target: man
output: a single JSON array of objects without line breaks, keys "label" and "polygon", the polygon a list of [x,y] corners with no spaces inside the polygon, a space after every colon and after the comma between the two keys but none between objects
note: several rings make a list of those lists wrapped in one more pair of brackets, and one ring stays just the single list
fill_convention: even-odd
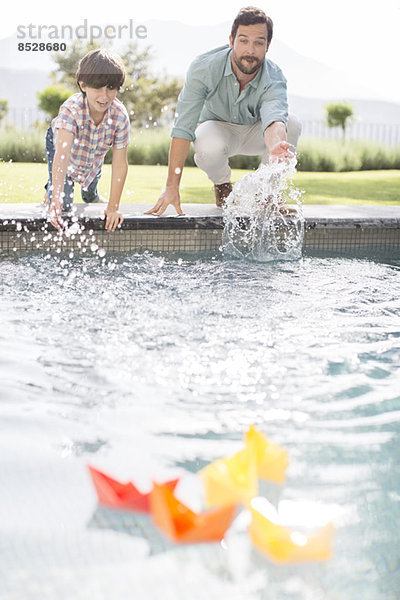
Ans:
[{"label": "man", "polygon": [[214,184],[215,197],[217,206],[222,207],[231,190],[229,157],[238,154],[263,155],[262,162],[266,163],[270,160],[283,160],[292,156],[291,146],[296,146],[302,127],[295,117],[288,117],[286,81],[280,69],[266,57],[273,33],[273,23],[261,9],[248,7],[240,10],[233,23],[228,45],[217,48],[196,58],[189,68],[184,87],[179,95],[169,154],[169,168],[166,187],[155,206],[146,213],[161,216],[171,203],[179,215],[183,214],[180,203],[179,186],[185,161],[192,141],[194,145],[194,159],[196,164],[205,171]]}]

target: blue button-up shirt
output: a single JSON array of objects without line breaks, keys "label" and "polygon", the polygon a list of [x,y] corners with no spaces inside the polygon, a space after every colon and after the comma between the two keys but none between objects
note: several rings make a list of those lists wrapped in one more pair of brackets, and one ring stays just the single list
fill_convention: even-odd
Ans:
[{"label": "blue button-up shirt", "polygon": [[232,70],[231,61],[231,47],[225,45],[201,55],[194,60],[188,70],[184,86],[178,98],[176,114],[171,136],[195,141],[195,130],[198,124],[208,120],[214,120],[238,124],[253,124],[260,120],[263,132],[272,122],[280,121],[286,124],[288,114],[286,80],[278,66],[268,59],[264,60],[263,66],[254,77],[239,94],[240,85]]}]

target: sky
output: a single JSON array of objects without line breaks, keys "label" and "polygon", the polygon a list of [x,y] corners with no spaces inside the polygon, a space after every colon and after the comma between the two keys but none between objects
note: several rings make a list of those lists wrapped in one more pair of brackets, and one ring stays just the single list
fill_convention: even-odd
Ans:
[{"label": "sky", "polygon": [[[274,21],[274,35],[297,52],[345,72],[365,82],[368,87],[378,90],[383,99],[400,102],[399,52],[400,10],[400,0],[336,0],[328,2],[321,0],[269,0],[255,4],[264,10]],[[15,32],[17,25],[40,24],[65,24],[78,25],[87,17],[91,23],[114,23],[132,19],[136,22],[152,19],[171,20],[189,24],[216,24],[227,21],[232,21],[239,9],[248,3],[228,0],[201,0],[200,4],[179,0],[151,0],[146,3],[115,4],[86,0],[82,13],[82,0],[70,0],[66,3],[43,0],[39,3],[26,0],[16,0],[7,4],[7,12],[2,14],[0,25],[0,39],[8,36]],[[178,44],[177,40],[171,39],[171,44]],[[190,49],[182,48],[182,52],[190,52]]]}]

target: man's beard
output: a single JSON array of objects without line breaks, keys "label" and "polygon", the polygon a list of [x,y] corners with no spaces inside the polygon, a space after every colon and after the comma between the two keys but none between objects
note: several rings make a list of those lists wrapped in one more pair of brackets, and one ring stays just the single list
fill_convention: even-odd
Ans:
[{"label": "man's beard", "polygon": [[[255,57],[242,56],[239,60],[234,51],[232,51],[233,60],[240,71],[245,74],[249,75],[253,74],[259,70],[263,63],[264,62]],[[251,62],[246,60],[244,63],[242,62],[244,58],[250,59]]]}]

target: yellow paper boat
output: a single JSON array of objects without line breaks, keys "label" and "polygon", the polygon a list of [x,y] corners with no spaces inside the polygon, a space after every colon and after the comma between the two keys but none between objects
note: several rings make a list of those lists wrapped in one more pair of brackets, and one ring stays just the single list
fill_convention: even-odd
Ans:
[{"label": "yellow paper boat", "polygon": [[266,479],[278,483],[283,483],[285,480],[285,474],[288,463],[288,453],[277,444],[270,441],[265,434],[260,431],[255,427],[251,426],[245,435],[245,444],[251,454],[252,454],[257,465],[258,477],[262,479]]},{"label": "yellow paper boat", "polygon": [[294,563],[312,561],[321,561],[328,560],[331,556],[332,552],[331,548],[333,535],[333,525],[329,523],[311,535],[307,536],[302,533],[294,531],[280,524],[274,507],[265,501],[265,505],[269,506],[268,511],[255,509],[252,502],[250,509],[252,518],[249,530],[250,537],[255,546],[272,561],[280,563]]},{"label": "yellow paper boat", "polygon": [[258,488],[257,467],[254,457],[253,451],[246,448],[232,456],[218,459],[200,471],[199,475],[203,483],[205,491],[205,500],[206,506],[226,506],[238,503],[248,504],[254,496],[258,495]]}]

